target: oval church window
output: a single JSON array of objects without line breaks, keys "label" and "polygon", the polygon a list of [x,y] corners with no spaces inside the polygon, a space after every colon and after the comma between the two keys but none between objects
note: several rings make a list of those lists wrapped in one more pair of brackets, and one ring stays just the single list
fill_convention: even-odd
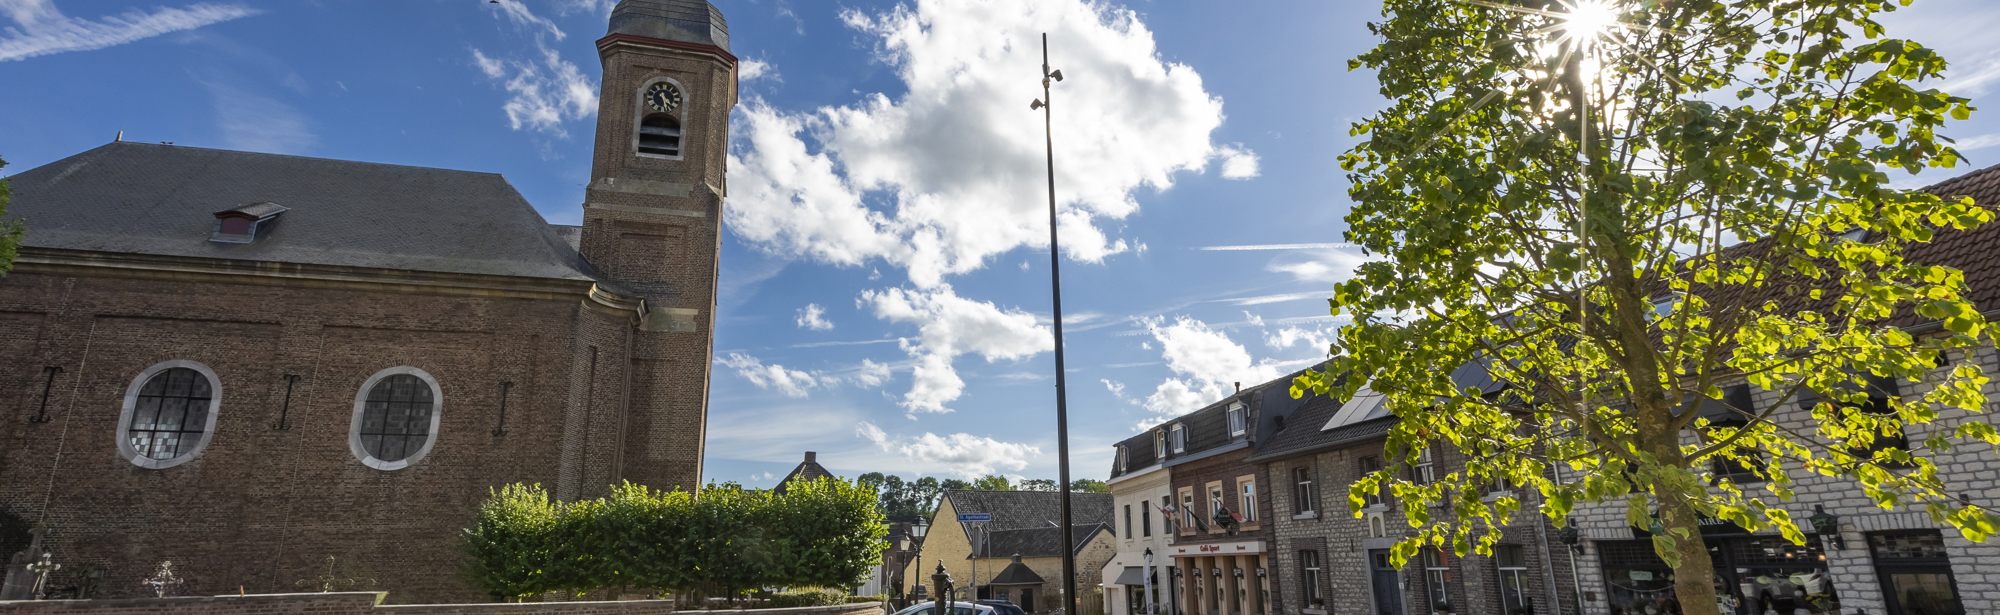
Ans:
[{"label": "oval church window", "polygon": [[206,446],[212,437],[220,398],[220,387],[212,370],[194,361],[176,360],[157,364],[142,371],[128,387],[120,419],[119,448],[121,454],[136,465],[151,469],[162,469],[175,466],[190,460]]},{"label": "oval church window", "polygon": [[432,447],[439,422],[440,397],[436,382],[430,375],[416,368],[398,367],[378,372],[366,382],[357,395],[355,416],[349,441],[354,454],[365,464],[380,470],[394,470],[406,467],[421,459]]}]

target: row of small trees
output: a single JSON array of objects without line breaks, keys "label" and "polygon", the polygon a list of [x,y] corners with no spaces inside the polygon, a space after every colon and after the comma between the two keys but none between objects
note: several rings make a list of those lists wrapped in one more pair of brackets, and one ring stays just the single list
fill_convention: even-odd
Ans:
[{"label": "row of small trees", "polygon": [[571,502],[556,501],[539,485],[512,485],[496,490],[480,508],[475,526],[466,530],[465,548],[470,558],[467,573],[473,583],[498,598],[518,598],[556,592],[577,595],[597,589],[633,589],[702,593],[719,591],[732,597],[753,589],[784,586],[848,587],[857,584],[879,560],[887,530],[876,507],[874,490],[831,478],[791,483],[784,494],[713,484],[696,495],[682,491],[662,492],[626,482],[604,498]]}]

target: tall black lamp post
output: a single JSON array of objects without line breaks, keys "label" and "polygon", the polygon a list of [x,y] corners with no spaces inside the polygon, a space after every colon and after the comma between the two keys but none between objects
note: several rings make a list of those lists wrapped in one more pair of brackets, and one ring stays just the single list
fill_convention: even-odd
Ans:
[{"label": "tall black lamp post", "polygon": [[1076,580],[1072,526],[1069,465],[1067,446],[1066,394],[1059,265],[1060,257],[1057,228],[1057,212],[1053,168],[1052,121],[1050,88],[1052,81],[1059,82],[1064,78],[1059,70],[1050,70],[1048,63],[1047,37],[1045,32],[1042,37],[1044,57],[1042,65],[1044,97],[1031,103],[1031,110],[1043,110],[1045,114],[1045,140],[1048,178],[1052,290],[1053,302],[1054,351],[1056,378],[1059,469],[1063,580],[1062,584],[1066,615],[1079,615],[1076,606]]}]

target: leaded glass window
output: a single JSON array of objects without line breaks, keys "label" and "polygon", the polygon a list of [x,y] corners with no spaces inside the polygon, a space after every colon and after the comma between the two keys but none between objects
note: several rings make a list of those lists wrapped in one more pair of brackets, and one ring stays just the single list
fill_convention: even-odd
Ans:
[{"label": "leaded glass window", "polygon": [[429,440],[435,404],[435,393],[427,382],[411,374],[398,374],[381,378],[370,390],[364,403],[359,434],[362,447],[373,458],[387,462],[401,461],[420,451]]},{"label": "leaded glass window", "polygon": [[206,431],[213,398],[213,385],[204,374],[188,368],[174,367],[156,373],[142,385],[134,402],[132,417],[126,436],[135,452],[142,457],[159,460],[171,459],[194,453]]}]

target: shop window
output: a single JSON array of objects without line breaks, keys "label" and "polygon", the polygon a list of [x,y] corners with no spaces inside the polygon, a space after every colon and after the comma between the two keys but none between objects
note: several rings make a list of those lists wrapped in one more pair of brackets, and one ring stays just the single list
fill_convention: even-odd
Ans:
[{"label": "shop window", "polygon": [[1876,533],[1867,536],[1889,615],[1963,615],[1967,612],[1962,605],[1940,531],[1924,531]]}]

